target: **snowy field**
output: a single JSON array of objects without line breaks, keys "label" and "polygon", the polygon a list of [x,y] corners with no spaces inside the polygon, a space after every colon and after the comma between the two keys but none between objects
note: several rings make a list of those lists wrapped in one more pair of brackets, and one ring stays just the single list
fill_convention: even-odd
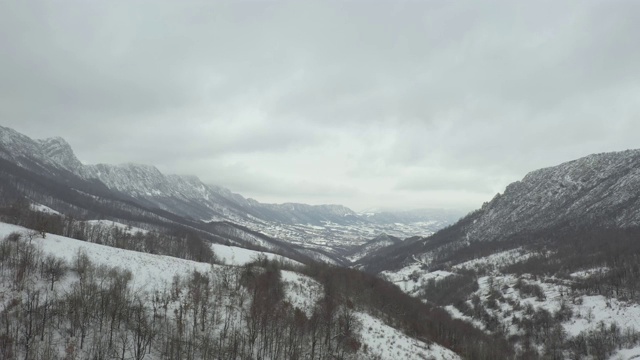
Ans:
[{"label": "snowy field", "polygon": [[[141,290],[162,289],[166,284],[170,284],[175,275],[185,276],[195,270],[206,273],[212,269],[212,265],[168,256],[149,254],[110,247],[51,234],[47,234],[45,238],[37,237],[32,241],[46,254],[51,254],[64,259],[69,264],[79,251],[85,252],[94,264],[120,268],[129,270],[134,275],[132,282],[134,289]],[[0,237],[4,237],[13,232],[27,232],[27,229],[10,224],[0,223]]]},{"label": "snowy field", "polygon": [[218,258],[226,264],[231,265],[243,265],[256,260],[261,256],[265,256],[267,259],[287,262],[291,264],[301,265],[301,263],[279,255],[236,247],[218,244],[211,244],[212,249]]}]

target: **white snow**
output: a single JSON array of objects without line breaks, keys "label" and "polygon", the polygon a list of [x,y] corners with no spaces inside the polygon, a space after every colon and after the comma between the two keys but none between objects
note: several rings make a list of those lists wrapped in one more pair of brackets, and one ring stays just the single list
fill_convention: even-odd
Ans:
[{"label": "white snow", "polygon": [[589,269],[575,272],[570,274],[571,277],[580,278],[585,278],[589,277],[593,275],[602,275],[611,270],[607,267],[597,267],[595,268]]},{"label": "white snow", "polygon": [[453,266],[452,269],[476,268],[482,266],[492,266],[497,268],[524,261],[532,255],[532,254],[521,248],[514,249],[500,252],[488,256],[467,261]]},{"label": "white snow", "polygon": [[89,220],[85,222],[90,225],[96,226],[97,225],[106,227],[111,228],[115,227],[126,231],[130,234],[134,234],[140,232],[144,234],[148,233],[148,231],[144,229],[128,225],[113,221],[107,220]]},{"label": "white snow", "polygon": [[640,346],[630,349],[624,349],[618,350],[618,352],[612,356],[611,355],[610,360],[630,360],[634,359],[636,360],[640,359]]},{"label": "white snow", "polygon": [[51,208],[41,204],[33,203],[32,205],[31,203],[31,208],[33,211],[37,211],[46,213],[50,214],[59,215],[61,214],[57,211],[52,209]]},{"label": "white snow", "polygon": [[435,343],[428,344],[413,338],[407,336],[398,330],[387,325],[380,320],[366,313],[358,312],[355,315],[362,325],[361,338],[363,345],[367,345],[367,351],[373,359],[377,354],[384,360],[396,360],[427,359],[430,357],[440,360],[456,360],[461,358],[457,354]]},{"label": "white snow", "polygon": [[485,330],[485,325],[481,322],[478,320],[464,314],[462,312],[452,305],[449,305],[444,307],[444,308],[451,316],[453,318],[465,321],[471,324],[477,328],[481,330]]},{"label": "white snow", "polygon": [[399,286],[401,290],[410,295],[416,295],[417,291],[428,281],[432,279],[438,281],[454,274],[454,273],[442,270],[438,270],[431,272],[422,269],[422,263],[415,263],[396,271],[385,271],[380,274],[382,277]]},{"label": "white snow", "polygon": [[261,256],[265,256],[267,259],[287,262],[291,264],[301,265],[301,263],[279,255],[236,247],[218,244],[211,244],[211,247],[217,257],[226,264],[233,265],[244,265],[257,259]]},{"label": "white snow", "polygon": [[[186,275],[194,270],[202,272],[211,271],[212,265],[173,257],[130,251],[50,234],[43,239],[39,237],[33,240],[48,254],[54,254],[70,263],[80,248],[86,253],[94,264],[112,266],[130,270],[134,275],[133,283],[135,287],[151,289],[156,288],[162,288],[164,283],[171,283],[174,275]],[[262,254],[271,260],[280,260],[295,264],[301,264],[290,259],[278,255],[234,247],[216,244],[211,244],[215,254],[229,265],[243,265],[254,260]],[[25,228],[0,222],[0,237],[3,237],[14,231],[23,233],[29,231]],[[94,220],[93,224],[99,223],[105,225],[125,227],[126,225],[104,220]]]},{"label": "white snow", "polygon": [[94,264],[116,267],[129,270],[134,275],[132,284],[134,288],[142,290],[150,290],[159,289],[170,283],[175,275],[185,276],[194,270],[205,272],[212,270],[212,265],[173,257],[136,252],[76,240],[54,235],[49,235],[44,239],[38,239],[44,252],[54,254],[70,262],[79,249],[85,251]]},{"label": "white snow", "polygon": [[[562,324],[568,336],[576,336],[581,332],[596,328],[601,321],[607,324],[616,323],[622,329],[629,328],[640,329],[640,304],[622,302],[614,298],[610,299],[600,295],[594,296],[581,296],[574,301],[570,296],[570,290],[568,286],[551,282],[558,279],[547,279],[550,281],[535,280],[530,278],[526,280],[529,284],[537,284],[544,290],[546,300],[539,300],[534,297],[521,299],[518,291],[513,288],[518,278],[513,275],[493,276],[494,289],[499,289],[506,299],[518,300],[522,308],[527,304],[531,304],[534,309],[542,308],[552,313],[558,310],[563,302],[573,310],[573,317]],[[505,320],[504,316],[521,318],[525,317],[523,310],[515,310],[507,303],[501,303],[499,309],[492,312]],[[479,290],[475,293],[485,299],[490,290],[490,275],[478,279]],[[516,328],[511,326],[511,333],[516,334]]]},{"label": "white snow", "polygon": [[314,305],[320,300],[323,295],[323,286],[315,280],[311,278],[295,272],[283,270],[281,273],[282,280],[284,284],[286,300],[295,307],[305,312],[305,313],[309,318],[313,313]]},{"label": "white snow", "polygon": [[598,323],[602,321],[606,324],[616,323],[623,329],[630,327],[636,329],[640,329],[640,305],[621,302],[614,298],[608,300],[603,296],[582,296],[583,305],[574,305],[574,311],[580,313],[580,318],[576,318],[575,313],[573,319],[568,323],[563,324],[565,329],[570,335],[577,335],[582,331],[587,329],[596,327]]},{"label": "white snow", "polygon": [[[135,291],[145,292],[160,289],[170,284],[175,274],[184,278],[194,270],[202,272],[223,271],[229,266],[213,265],[171,257],[124,250],[50,234],[43,238],[36,238],[32,240],[45,254],[53,254],[70,262],[80,250],[86,253],[95,265],[102,265],[129,270],[133,274],[132,287]],[[461,359],[455,353],[435,343],[429,344],[410,337],[380,320],[364,312],[356,312],[355,316],[362,326],[360,331],[361,341],[368,349],[363,358],[379,355],[383,360],[426,359],[456,360]],[[302,310],[311,316],[315,304],[323,295],[322,285],[310,277],[295,272],[283,270],[281,274],[285,289],[285,297],[293,306]],[[261,253],[237,248],[216,246],[218,255],[228,250],[237,264]],[[0,237],[4,237],[12,232],[27,232],[27,229],[13,225],[0,223]],[[264,254],[268,256],[278,256],[273,254]]]}]

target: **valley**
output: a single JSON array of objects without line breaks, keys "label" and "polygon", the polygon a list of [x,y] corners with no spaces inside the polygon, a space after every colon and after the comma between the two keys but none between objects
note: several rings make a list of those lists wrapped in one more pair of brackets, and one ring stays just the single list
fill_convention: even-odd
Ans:
[{"label": "valley", "polygon": [[[263,204],[213,185],[205,185],[195,176],[164,175],[150,165],[82,165],[63,139],[33,140],[8,128],[0,128],[0,180],[3,289],[1,295],[10,343],[0,350],[18,357],[52,358],[66,352],[82,358],[117,352],[136,359],[211,358],[213,351],[224,358],[457,359],[631,359],[640,355],[640,275],[638,264],[640,229],[638,185],[640,181],[640,151],[596,154],[548,168],[533,171],[476,210],[457,220],[461,214],[443,210],[357,213],[340,205]],[[52,324],[35,312],[42,343],[25,336],[23,303],[42,311],[72,302],[67,296],[85,281],[77,264],[79,254],[89,259],[99,281],[109,285],[124,275],[123,314],[135,314],[142,323],[112,318],[109,333],[100,328],[98,313],[76,323],[73,317],[61,314]],[[203,284],[217,297],[195,298],[194,288]],[[156,320],[157,301],[164,301],[165,315]],[[149,327],[151,339],[136,330],[142,324]],[[108,288],[101,289],[93,302],[108,294]],[[49,268],[48,264],[60,264],[60,275]],[[64,325],[75,329],[70,336],[63,331]],[[40,295],[56,300],[41,304]],[[25,273],[24,260],[34,267]],[[193,327],[185,332],[184,323]]]}]

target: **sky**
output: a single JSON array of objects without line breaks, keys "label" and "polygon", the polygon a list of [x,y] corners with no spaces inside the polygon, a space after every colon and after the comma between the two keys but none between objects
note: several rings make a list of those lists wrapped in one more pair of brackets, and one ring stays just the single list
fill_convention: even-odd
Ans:
[{"label": "sky", "polygon": [[155,165],[164,173],[189,174],[263,202],[339,203],[357,210],[432,208],[473,210],[528,172],[591,154],[640,147],[640,1],[592,0],[560,1],[186,1],[162,0],[68,1],[0,1],[0,122],[33,138],[65,137],[83,163],[141,163]]}]

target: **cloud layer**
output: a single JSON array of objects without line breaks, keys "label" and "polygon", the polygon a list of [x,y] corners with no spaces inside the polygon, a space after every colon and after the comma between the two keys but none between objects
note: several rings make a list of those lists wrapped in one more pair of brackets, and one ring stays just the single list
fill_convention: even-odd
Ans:
[{"label": "cloud layer", "polygon": [[0,122],[34,137],[64,136],[84,163],[136,162],[154,164],[165,172],[191,174],[262,201],[282,202],[341,203],[356,208],[476,207],[528,171],[592,153],[638,147],[640,103],[640,3],[636,1],[512,1],[470,2],[359,1],[287,2],[248,1],[60,1],[1,2],[0,7]]}]

